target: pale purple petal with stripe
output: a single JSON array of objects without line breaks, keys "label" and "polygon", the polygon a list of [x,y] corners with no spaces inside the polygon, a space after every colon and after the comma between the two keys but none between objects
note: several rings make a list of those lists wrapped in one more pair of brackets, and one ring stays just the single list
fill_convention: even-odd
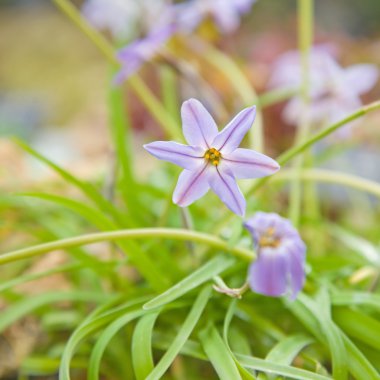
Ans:
[{"label": "pale purple petal with stripe", "polygon": [[279,253],[278,250],[270,248],[266,248],[261,250],[260,254],[257,260],[250,265],[249,272],[249,284],[252,290],[260,294],[274,297],[278,297],[286,294],[288,287],[287,281],[288,265],[286,257],[283,253]]},{"label": "pale purple petal with stripe", "polygon": [[208,165],[204,165],[195,171],[184,170],[180,175],[175,189],[173,195],[173,202],[177,204],[182,207],[185,207],[189,205],[206,194],[209,189],[208,177],[209,167]]},{"label": "pale purple petal with stripe", "polygon": [[144,148],[151,154],[157,158],[163,160],[168,161],[189,170],[195,170],[199,168],[204,162],[204,150],[199,147],[195,147],[181,144],[171,141],[158,141],[148,144],[144,145]]},{"label": "pale purple petal with stripe", "polygon": [[251,127],[255,118],[256,112],[256,106],[250,107],[243,110],[238,114],[234,118],[221,132],[217,135],[211,145],[218,150],[224,155],[229,153],[235,150],[240,144],[242,140],[248,131]]},{"label": "pale purple petal with stripe", "polygon": [[223,162],[225,162],[234,174],[237,179],[258,178],[274,174],[274,173],[280,169],[279,165],[276,161],[269,157],[265,155],[255,151],[247,149],[242,148],[238,148],[232,152],[228,154],[223,156]]},{"label": "pale purple petal with stripe", "polygon": [[191,145],[203,147],[205,149],[211,148],[211,144],[218,132],[217,126],[213,118],[203,105],[197,99],[189,99],[183,103],[181,110],[181,114],[183,127],[183,131],[186,141]]},{"label": "pale purple petal with stripe", "polygon": [[210,169],[209,183],[211,188],[226,205],[229,209],[238,215],[244,216],[246,207],[246,202],[244,197],[236,182],[236,181],[232,174],[227,171],[229,170],[223,170],[218,167]]}]

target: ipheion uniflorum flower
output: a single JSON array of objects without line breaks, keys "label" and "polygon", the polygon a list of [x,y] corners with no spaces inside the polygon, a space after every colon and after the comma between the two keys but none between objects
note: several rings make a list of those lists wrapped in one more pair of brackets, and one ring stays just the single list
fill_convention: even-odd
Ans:
[{"label": "ipheion uniflorum flower", "polygon": [[230,210],[241,216],[245,215],[246,204],[245,199],[237,184],[236,179],[258,178],[273,174],[279,169],[278,163],[269,157],[250,149],[239,148],[240,143],[254,122],[256,111],[254,106],[245,109],[238,113],[226,127],[219,132],[215,121],[203,105],[197,99],[191,99],[184,102],[181,109],[181,113],[184,136],[189,145],[185,145],[170,141],[157,141],[143,146],[147,151],[159,159],[165,160],[180,166],[184,169],[180,175],[173,196],[173,202],[182,207],[186,207],[204,195],[211,188]]},{"label": "ipheion uniflorum flower", "polygon": [[252,236],[256,249],[258,257],[251,265],[249,269],[248,282],[251,288],[254,292],[268,296],[276,297],[288,294],[291,299],[295,299],[297,295],[303,287],[305,280],[305,272],[304,267],[305,263],[306,247],[298,232],[293,226],[290,221],[274,213],[257,212],[254,217],[247,220],[244,224]]}]

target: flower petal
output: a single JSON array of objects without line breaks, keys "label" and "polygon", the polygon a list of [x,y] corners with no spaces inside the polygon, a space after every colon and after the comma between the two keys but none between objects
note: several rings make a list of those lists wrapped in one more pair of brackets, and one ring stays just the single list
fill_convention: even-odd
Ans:
[{"label": "flower petal", "polygon": [[245,135],[251,127],[256,115],[256,107],[254,106],[243,110],[217,135],[212,143],[212,147],[213,147],[222,152],[222,154],[227,154],[235,150],[240,144]]},{"label": "flower petal", "polygon": [[232,174],[225,170],[225,168],[221,169],[217,167],[210,169],[209,183],[211,188],[226,205],[230,210],[240,216],[244,216],[246,207],[246,202],[244,197],[237,184],[235,179]]},{"label": "flower petal", "polygon": [[279,170],[280,166],[276,161],[269,157],[263,154],[257,152],[253,150],[239,148],[230,153],[226,156],[223,156],[223,162],[225,161],[228,166],[231,170],[236,178],[240,179],[247,178],[258,178],[270,175],[274,173]]},{"label": "flower petal", "polygon": [[177,204],[182,207],[185,207],[189,205],[206,194],[209,189],[208,178],[208,166],[207,164],[194,171],[184,170],[180,175],[175,189],[173,195],[173,202]]},{"label": "flower petal", "polygon": [[276,249],[268,248],[261,249],[257,260],[250,265],[249,272],[249,282],[251,289],[257,293],[269,296],[276,297],[284,295],[287,291],[287,261],[285,255],[281,253]]},{"label": "flower petal", "polygon": [[185,145],[181,144],[171,141],[158,141],[148,144],[144,145],[144,148],[151,154],[157,158],[163,160],[168,161],[189,170],[194,170],[200,167],[204,161],[203,157],[203,153],[204,153],[202,148]]},{"label": "flower petal", "polygon": [[181,114],[183,126],[183,132],[187,142],[191,145],[200,146],[206,149],[211,148],[211,143],[219,131],[213,118],[201,103],[195,99],[189,99],[183,103],[181,110]]},{"label": "flower petal", "polygon": [[345,69],[344,75],[345,83],[351,91],[353,91],[358,94],[362,94],[367,92],[374,86],[378,79],[379,75],[379,71],[375,65],[369,64],[356,64],[358,65],[353,65]]},{"label": "flower petal", "polygon": [[235,5],[229,0],[225,1],[219,1],[215,7],[212,10],[213,15],[218,26],[222,32],[226,33],[230,33],[234,31],[239,27],[240,23],[240,17]]},{"label": "flower petal", "polygon": [[287,253],[289,256],[288,262],[289,268],[290,295],[290,299],[294,300],[297,296],[297,295],[303,287],[305,280],[305,273],[304,269],[303,260],[299,258],[296,252],[291,251]]}]

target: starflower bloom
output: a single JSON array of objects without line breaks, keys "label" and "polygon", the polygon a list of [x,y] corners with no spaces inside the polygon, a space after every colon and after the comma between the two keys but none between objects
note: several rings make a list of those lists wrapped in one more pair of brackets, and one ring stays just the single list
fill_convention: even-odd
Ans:
[{"label": "starflower bloom", "polygon": [[[331,124],[338,121],[347,116],[362,105],[360,96],[370,90],[375,84],[378,78],[378,70],[375,65],[367,64],[358,64],[343,68],[337,62],[325,46],[317,46],[312,49],[310,56],[310,94],[311,104],[309,109],[311,121],[316,124],[325,123]],[[283,87],[289,87],[296,88],[301,86],[302,71],[299,52],[294,51],[283,54],[274,64],[271,79],[269,84],[271,88]],[[284,110],[284,118],[287,123],[295,125],[298,123],[299,116],[305,106],[303,101],[300,96],[295,96],[289,101]]]},{"label": "starflower bloom", "polygon": [[159,29],[154,30],[145,37],[134,41],[118,51],[117,56],[122,66],[115,78],[115,83],[120,84],[140,69],[140,68],[144,63],[153,59],[160,50],[175,31],[175,24],[168,24]]},{"label": "starflower bloom", "polygon": [[192,31],[206,18],[210,17],[214,20],[221,32],[226,33],[230,33],[234,31],[239,27],[241,16],[250,11],[251,7],[256,0],[191,0],[184,3],[178,4],[174,6],[177,14],[179,26],[186,31]]},{"label": "starflower bloom", "polygon": [[272,159],[253,150],[238,148],[243,138],[251,126],[255,118],[255,107],[250,107],[243,110],[220,132],[213,118],[201,103],[193,98],[184,102],[181,109],[181,113],[184,136],[189,145],[185,145],[170,141],[158,141],[143,146],[146,150],[157,158],[171,162],[184,168],[179,177],[177,185],[173,194],[173,202],[182,207],[187,206],[203,196],[211,188],[230,210],[241,216],[245,215],[246,204],[245,199],[237,184],[236,179],[263,177],[275,173],[279,168],[278,163]]},{"label": "starflower bloom", "polygon": [[268,296],[277,297],[288,294],[291,299],[295,299],[305,282],[305,272],[304,267],[305,263],[306,247],[297,230],[292,226],[291,222],[275,213],[271,213],[257,212],[254,217],[247,220],[244,224],[245,228],[251,233],[258,255],[257,259],[251,265],[249,269],[248,281],[251,288],[254,292]]}]

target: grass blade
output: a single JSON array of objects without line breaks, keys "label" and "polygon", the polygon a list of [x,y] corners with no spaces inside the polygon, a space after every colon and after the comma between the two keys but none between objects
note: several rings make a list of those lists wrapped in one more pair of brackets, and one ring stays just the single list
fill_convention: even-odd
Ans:
[{"label": "grass blade", "polygon": [[188,315],[177,335],[157,365],[154,369],[145,380],[159,380],[164,374],[170,366],[186,342],[193,330],[195,326],[200,318],[207,303],[211,294],[211,287],[206,286],[199,294],[195,301],[193,306]]},{"label": "grass blade", "polygon": [[204,265],[185,278],[163,293],[146,303],[143,307],[145,310],[156,308],[164,305],[180,297],[200,285],[222,272],[235,263],[235,258],[224,256],[217,256],[209,261]]},{"label": "grass blade", "polygon": [[153,357],[152,352],[152,334],[154,325],[157,318],[160,312],[156,312],[154,313],[149,313],[141,317],[136,325],[133,333],[132,342],[132,359],[135,376],[137,380],[145,380],[151,371],[153,371],[154,365]]},{"label": "grass blade", "polygon": [[99,375],[101,360],[104,352],[107,346],[116,333],[128,323],[146,313],[146,311],[142,310],[136,310],[127,313],[123,315],[114,321],[105,329],[97,340],[95,345],[92,351],[88,367],[88,373],[87,380],[99,380]]},{"label": "grass blade", "polygon": [[269,374],[275,374],[285,376],[292,379],[307,380],[332,380],[332,378],[317,374],[312,372],[297,368],[285,365],[280,364],[264,359],[249,357],[242,355],[238,354],[237,358],[241,364],[248,368],[265,372]]},{"label": "grass blade", "polygon": [[199,337],[203,348],[210,361],[218,375],[221,380],[242,380],[234,359],[231,355],[230,351],[226,346],[223,340],[214,326],[210,324],[210,326],[200,332]]}]

